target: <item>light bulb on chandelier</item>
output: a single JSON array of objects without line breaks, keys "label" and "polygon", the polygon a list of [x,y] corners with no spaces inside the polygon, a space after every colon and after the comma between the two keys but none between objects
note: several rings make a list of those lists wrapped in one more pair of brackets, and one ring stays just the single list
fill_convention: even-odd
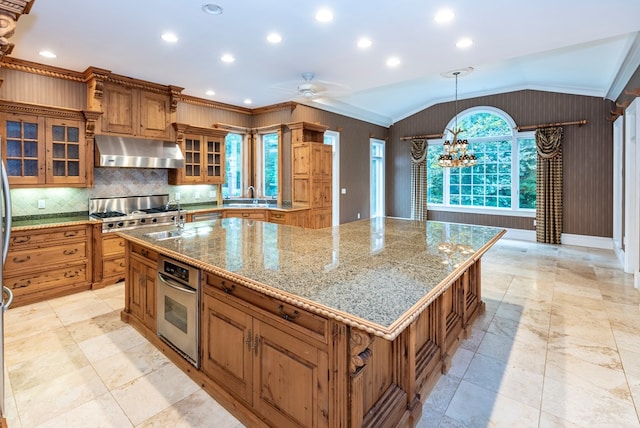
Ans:
[{"label": "light bulb on chandelier", "polygon": [[457,136],[464,131],[458,127],[457,119],[458,111],[458,78],[461,74],[465,75],[473,71],[473,68],[469,67],[465,69],[444,73],[443,76],[448,77],[455,77],[455,125],[453,130],[446,128],[452,135],[452,141],[446,140],[443,144],[443,152],[438,159],[438,164],[442,167],[461,167],[472,166],[477,163],[477,157],[472,153],[468,152],[468,148],[469,144],[467,139],[461,139]]}]

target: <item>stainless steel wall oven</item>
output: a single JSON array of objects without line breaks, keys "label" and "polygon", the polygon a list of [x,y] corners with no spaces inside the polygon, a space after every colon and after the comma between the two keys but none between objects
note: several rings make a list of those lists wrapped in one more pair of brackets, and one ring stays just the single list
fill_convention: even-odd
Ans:
[{"label": "stainless steel wall oven", "polygon": [[157,306],[157,332],[160,338],[171,346],[196,367],[199,368],[199,306],[200,270],[179,261],[160,255],[158,259]]}]

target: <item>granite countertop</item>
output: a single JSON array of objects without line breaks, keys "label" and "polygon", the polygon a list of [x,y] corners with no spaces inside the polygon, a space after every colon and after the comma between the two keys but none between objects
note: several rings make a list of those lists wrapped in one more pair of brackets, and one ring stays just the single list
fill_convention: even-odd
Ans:
[{"label": "granite countertop", "polygon": [[182,261],[223,276],[321,315],[336,319],[391,341],[462,273],[473,261],[478,259],[505,233],[504,229],[438,222],[423,222],[391,218],[378,218],[348,223],[332,228],[313,230],[235,218],[187,223],[184,237],[160,241],[144,235],[154,231],[171,230],[166,226],[118,232],[124,237]]}]

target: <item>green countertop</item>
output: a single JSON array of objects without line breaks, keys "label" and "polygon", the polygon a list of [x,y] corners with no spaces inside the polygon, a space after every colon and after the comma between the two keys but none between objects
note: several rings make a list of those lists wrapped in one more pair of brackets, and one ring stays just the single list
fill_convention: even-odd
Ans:
[{"label": "green countertop", "polygon": [[185,237],[160,241],[144,235],[150,232],[172,229],[166,226],[119,232],[121,236],[208,271],[220,274],[250,287],[325,316],[333,317],[387,339],[393,339],[401,332],[403,323],[437,297],[474,261],[479,259],[506,231],[496,228],[437,222],[423,222],[391,218],[379,218],[348,223],[337,227],[318,230],[306,229],[236,218],[189,223],[185,227]]}]

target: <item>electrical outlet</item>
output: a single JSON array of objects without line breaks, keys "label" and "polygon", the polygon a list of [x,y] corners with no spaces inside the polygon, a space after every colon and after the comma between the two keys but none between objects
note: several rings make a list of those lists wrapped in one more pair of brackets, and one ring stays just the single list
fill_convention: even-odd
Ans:
[{"label": "electrical outlet", "polygon": [[360,219],[360,213],[357,213],[357,219]]},{"label": "electrical outlet", "polygon": [[212,191],[209,192],[209,198],[216,198],[216,192],[212,190]]},{"label": "electrical outlet", "polygon": [[180,199],[180,193],[176,192],[174,197],[175,201],[179,201]]},{"label": "electrical outlet", "polygon": [[43,199],[39,199],[37,203],[37,208],[40,209],[44,209],[45,207],[45,200]]},{"label": "electrical outlet", "polygon": [[341,190],[341,194],[345,194],[347,193],[347,189],[346,188],[342,188]]},{"label": "electrical outlet", "polygon": [[199,200],[201,196],[199,192],[197,192],[194,194],[194,198],[197,200]]}]

